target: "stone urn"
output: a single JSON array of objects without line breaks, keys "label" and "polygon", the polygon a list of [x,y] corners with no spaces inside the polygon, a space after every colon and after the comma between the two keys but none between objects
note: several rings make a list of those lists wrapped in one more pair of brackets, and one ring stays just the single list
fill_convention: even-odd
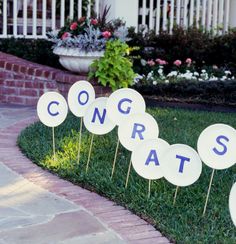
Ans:
[{"label": "stone urn", "polygon": [[59,56],[59,61],[62,66],[66,69],[73,72],[78,73],[88,73],[90,70],[90,66],[94,60],[98,59],[104,55],[104,51],[98,51],[88,52],[82,51],[76,48],[57,47],[53,49],[53,53]]}]

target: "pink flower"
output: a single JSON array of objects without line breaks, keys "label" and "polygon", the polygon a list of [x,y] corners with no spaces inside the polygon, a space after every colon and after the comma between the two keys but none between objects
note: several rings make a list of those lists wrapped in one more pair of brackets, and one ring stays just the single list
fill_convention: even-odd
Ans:
[{"label": "pink flower", "polygon": [[186,63],[189,65],[191,65],[192,61],[192,59],[191,58],[187,58],[185,62]]},{"label": "pink flower", "polygon": [[91,24],[93,25],[97,25],[98,24],[98,20],[96,19],[91,19]]},{"label": "pink flower", "polygon": [[111,32],[107,31],[103,31],[105,32],[102,32],[102,36],[107,39],[111,37]]},{"label": "pink flower", "polygon": [[167,65],[169,63],[167,61],[160,59],[156,59],[156,62],[161,65]]},{"label": "pink flower", "polygon": [[149,66],[154,66],[155,64],[156,63],[152,60],[148,60],[147,63]]},{"label": "pink flower", "polygon": [[63,33],[63,35],[61,37],[62,40],[64,40],[69,37],[70,37],[70,33],[68,32],[67,32]]},{"label": "pink flower", "polygon": [[83,23],[86,19],[86,17],[80,17],[78,20],[79,23]]},{"label": "pink flower", "polygon": [[78,23],[77,22],[73,22],[70,26],[70,30],[72,30],[72,31],[77,29],[78,25]]},{"label": "pink flower", "polygon": [[175,62],[174,60],[174,65],[179,66],[182,64],[181,60],[176,60]]}]

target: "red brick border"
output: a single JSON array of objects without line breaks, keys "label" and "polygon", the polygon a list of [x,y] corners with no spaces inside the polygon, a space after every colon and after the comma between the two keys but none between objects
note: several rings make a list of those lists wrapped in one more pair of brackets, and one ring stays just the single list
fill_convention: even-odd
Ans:
[{"label": "red brick border", "polygon": [[30,181],[42,187],[83,207],[89,211],[117,233],[125,240],[129,243],[138,244],[148,244],[153,243],[157,244],[162,243],[170,243],[168,239],[166,238],[152,226],[123,207],[117,205],[113,202],[93,192],[89,191],[57,177],[57,176],[45,171],[38,166],[34,164],[22,154],[16,144],[17,137],[21,130],[38,119],[32,117],[21,121],[5,129],[0,129],[0,147],[1,161],[7,166]]},{"label": "red brick border", "polygon": [[[71,85],[75,82],[79,80],[86,80],[88,76],[82,75],[78,75],[65,71],[42,65],[30,62],[25,60],[6,53],[0,52],[0,102],[7,103],[26,105],[36,105],[39,97],[45,92],[52,90],[57,90],[61,93],[66,97],[69,89]],[[92,82],[96,92],[97,96],[105,95],[110,93],[110,89],[105,88],[100,86],[96,83]]]}]

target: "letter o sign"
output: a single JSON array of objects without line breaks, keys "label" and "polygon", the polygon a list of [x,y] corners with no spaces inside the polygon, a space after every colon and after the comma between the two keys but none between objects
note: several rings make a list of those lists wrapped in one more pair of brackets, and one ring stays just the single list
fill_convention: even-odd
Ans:
[{"label": "letter o sign", "polygon": [[215,124],[208,127],[200,134],[197,145],[199,155],[204,163],[210,167],[214,169],[220,170],[225,169],[230,167],[236,163],[236,155],[235,151],[236,145],[236,130],[232,127],[228,125],[224,124]]},{"label": "letter o sign", "polygon": [[83,117],[85,113],[86,110],[89,106],[95,99],[95,92],[93,86],[87,81],[78,81],[72,85],[68,93],[68,104],[71,111],[75,116],[79,117]]},{"label": "letter o sign", "polygon": [[49,127],[55,127],[61,124],[66,118],[68,112],[68,108],[67,103],[64,97],[60,94],[56,92],[48,92],[44,94],[43,94],[38,101],[37,106],[37,113],[39,118],[42,123]]}]

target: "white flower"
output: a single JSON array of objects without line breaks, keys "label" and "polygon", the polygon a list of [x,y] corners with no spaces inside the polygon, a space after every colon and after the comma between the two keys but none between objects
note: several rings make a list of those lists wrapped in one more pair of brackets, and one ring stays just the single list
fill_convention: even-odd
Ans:
[{"label": "white flower", "polygon": [[194,76],[199,76],[199,73],[195,71],[194,74]]},{"label": "white flower", "polygon": [[168,84],[169,82],[169,80],[165,80],[165,83]]},{"label": "white flower", "polygon": [[142,66],[146,66],[147,62],[145,61],[147,60],[141,59],[141,61],[140,61]]},{"label": "white flower", "polygon": [[231,71],[227,70],[224,72],[226,75],[231,75]]},{"label": "white flower", "polygon": [[172,71],[166,76],[169,77],[173,77],[178,75],[178,72],[176,71]]},{"label": "white flower", "polygon": [[159,68],[158,71],[159,75],[162,75],[163,73],[163,69]]},{"label": "white flower", "polygon": [[200,73],[206,73],[206,70],[204,69],[200,71],[202,72]]},{"label": "white flower", "polygon": [[223,81],[227,79],[227,76],[224,76],[220,79]]},{"label": "white flower", "polygon": [[155,79],[153,82],[153,85],[157,85],[157,81]]}]

